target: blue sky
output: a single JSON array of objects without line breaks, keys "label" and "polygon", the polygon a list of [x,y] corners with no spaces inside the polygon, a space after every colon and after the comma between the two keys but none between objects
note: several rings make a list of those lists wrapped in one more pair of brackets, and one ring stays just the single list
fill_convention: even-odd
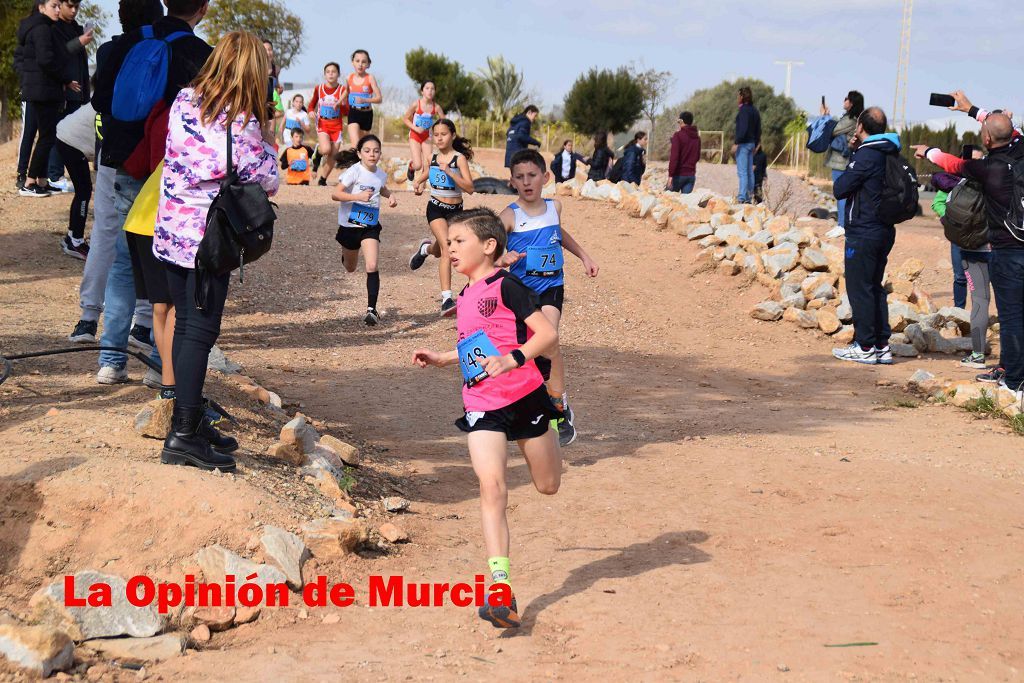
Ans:
[{"label": "blue sky", "polygon": [[[528,90],[537,95],[544,111],[561,102],[577,76],[593,66],[614,68],[632,62],[672,72],[677,80],[668,102],[675,104],[697,89],[740,76],[758,77],[782,91],[786,72],[774,60],[804,60],[805,66],[794,67],[792,93],[799,106],[816,112],[822,94],[836,111],[849,88],[861,90],[869,104],[879,104],[888,112],[893,105],[902,0],[859,0],[855,3],[826,0],[767,0],[757,3],[734,0],[561,0],[535,0],[422,3],[378,1],[360,4],[360,18],[351,21],[346,4],[329,4],[321,0],[287,0],[286,5],[306,22],[306,41],[301,55],[283,75],[285,81],[308,82],[319,76],[323,63],[336,60],[347,66],[349,53],[357,47],[369,49],[373,59],[372,69],[383,86],[400,86],[410,102],[416,93],[404,72],[404,53],[419,44],[460,61],[469,71],[478,69],[489,55],[502,55],[523,70]],[[915,6],[906,117],[912,122],[945,117],[951,112],[928,106],[928,94],[963,87],[977,104],[1012,109],[1018,119],[1024,112],[1024,99],[1017,84],[1020,34],[1024,13],[1017,5],[989,0],[918,0]],[[116,16],[117,0],[99,0],[99,4]]]}]

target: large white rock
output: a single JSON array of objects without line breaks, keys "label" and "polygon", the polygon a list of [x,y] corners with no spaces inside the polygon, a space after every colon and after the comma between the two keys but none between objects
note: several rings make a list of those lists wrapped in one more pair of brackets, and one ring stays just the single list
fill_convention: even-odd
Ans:
[{"label": "large white rock", "polygon": [[101,573],[94,570],[84,570],[74,574],[74,581],[76,597],[85,598],[91,585],[103,584],[110,587],[111,606],[99,608],[90,606],[78,607],[66,605],[64,578],[40,589],[30,600],[37,622],[64,630],[72,639],[77,641],[95,638],[128,635],[135,637],[148,637],[158,633],[164,628],[164,618],[159,614],[155,605],[140,607],[133,606],[128,602],[126,593],[127,581],[119,576]]},{"label": "large white rock", "polygon": [[69,669],[73,664],[74,644],[70,636],[62,631],[51,627],[41,626],[24,626],[13,624],[0,624],[0,655],[12,663],[46,678],[54,672]]}]

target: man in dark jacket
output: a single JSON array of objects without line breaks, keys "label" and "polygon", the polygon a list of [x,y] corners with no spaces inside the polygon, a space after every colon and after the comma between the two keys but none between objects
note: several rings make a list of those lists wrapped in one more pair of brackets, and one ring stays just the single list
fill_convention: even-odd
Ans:
[{"label": "man in dark jacket", "polygon": [[539,110],[535,105],[529,104],[523,112],[512,119],[507,133],[505,163],[505,168],[510,168],[510,162],[513,155],[520,150],[525,149],[530,145],[540,146],[541,142],[531,137],[531,126],[539,114]]},{"label": "man in dark jacket", "polygon": [[[65,106],[59,118],[64,119],[90,100],[90,78],[86,48],[93,40],[92,28],[87,32],[76,20],[80,7],[80,0],[61,0],[59,21],[53,27],[58,42],[62,44],[66,53],[64,57],[64,81],[73,84],[65,91]],[[56,146],[50,154],[48,174],[51,187],[66,192],[74,190],[63,177],[64,165]]]},{"label": "man in dark jacket", "polygon": [[[145,120],[130,122],[118,120],[112,114],[114,84],[129,52],[143,37],[139,28],[112,42],[98,62],[93,103],[102,120],[101,165],[114,169],[113,227],[118,233],[115,256],[104,292],[105,319],[101,345],[122,348],[128,343],[149,348],[150,328],[130,332],[131,318],[135,308],[134,289],[131,285],[131,264],[122,228],[127,215],[145,180],[135,178],[123,168],[124,163],[144,138]],[[208,0],[164,0],[169,14],[152,23],[155,38],[164,38],[178,31],[190,34],[169,44],[167,84],[163,97],[165,104],[172,105],[180,90],[195,78],[213,49],[193,32],[208,10]],[[116,384],[128,381],[125,354],[105,351],[100,354],[97,382],[104,384]],[[146,381],[160,382],[158,377],[147,376]],[[97,196],[97,213],[101,207]],[[120,277],[119,273],[127,273],[128,277]]]},{"label": "man in dark jacket", "polygon": [[971,106],[971,114],[982,121],[982,143],[989,153],[981,159],[964,160],[935,148],[926,148],[922,145],[914,148],[917,156],[926,158],[947,171],[980,183],[983,194],[991,248],[990,277],[1000,323],[1000,367],[979,377],[981,381],[997,382],[1016,392],[1020,400],[1024,386],[1024,243],[1008,231],[1006,224],[1014,193],[1013,166],[1024,162],[1024,147],[1007,114],[982,112]]},{"label": "man in dark jacket", "polygon": [[744,86],[739,89],[738,96],[738,109],[735,121],[735,134],[732,152],[736,161],[739,186],[737,199],[739,203],[750,203],[754,188],[753,165],[752,159],[755,150],[761,143],[761,121],[759,112],[754,105],[752,92],[749,87]]},{"label": "man in dark jacket", "polygon": [[57,20],[57,11],[50,5],[41,5],[38,11],[21,21],[17,31],[17,43],[20,48],[18,60],[21,67],[20,75],[23,97],[38,133],[38,139],[29,162],[27,180],[18,193],[23,196],[38,197],[49,196],[47,169],[49,155],[56,142],[56,127],[65,96],[64,65],[64,48],[59,45],[53,28]]},{"label": "man in dark jacket", "polygon": [[889,344],[891,330],[888,320],[887,294],[882,285],[888,257],[895,240],[895,226],[885,222],[878,215],[885,178],[886,157],[900,153],[899,137],[894,133],[885,133],[888,124],[884,113],[879,107],[870,107],[859,116],[856,134],[850,144],[856,146],[845,171],[834,183],[834,194],[837,199],[846,199],[845,266],[846,287],[854,322],[854,340],[849,347],[833,349],[833,355],[838,359],[867,364],[892,364],[892,356]]},{"label": "man in dark jacket", "polygon": [[693,125],[693,114],[687,110],[679,114],[678,123],[679,128],[671,139],[669,174],[670,182],[666,189],[686,194],[691,193],[695,185],[696,175],[696,166],[700,156],[701,146],[701,141],[697,127]]}]

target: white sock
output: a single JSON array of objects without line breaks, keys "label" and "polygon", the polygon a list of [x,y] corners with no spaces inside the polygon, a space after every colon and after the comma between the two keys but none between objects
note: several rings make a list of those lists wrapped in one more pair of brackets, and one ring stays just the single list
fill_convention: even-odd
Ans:
[{"label": "white sock", "polygon": [[76,247],[81,245],[85,241],[84,238],[79,239],[74,237],[70,230],[67,235],[72,245]]},{"label": "white sock", "polygon": [[452,291],[450,290],[445,290],[441,292],[441,301],[443,302],[447,299],[451,299],[452,297]]},{"label": "white sock", "polygon": [[432,244],[428,242],[424,242],[426,243],[421,244],[419,251],[420,255],[426,256],[431,245]]}]

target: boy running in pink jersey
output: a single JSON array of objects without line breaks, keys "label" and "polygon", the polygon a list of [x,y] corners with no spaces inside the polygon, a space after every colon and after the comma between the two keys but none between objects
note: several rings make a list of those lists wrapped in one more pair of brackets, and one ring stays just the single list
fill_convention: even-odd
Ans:
[{"label": "boy running in pink jersey", "polygon": [[449,228],[449,252],[453,268],[470,279],[457,301],[458,349],[442,353],[423,348],[415,350],[413,360],[418,367],[461,365],[465,414],[455,425],[468,434],[468,447],[472,464],[479,481],[484,539],[493,583],[508,585],[508,602],[495,591],[495,604],[488,603],[479,608],[479,616],[499,628],[518,627],[520,620],[509,580],[509,531],[506,512],[508,498],[505,475],[508,457],[507,442],[516,441],[526,460],[537,491],[551,496],[560,489],[561,456],[555,431],[549,429],[549,421],[557,415],[534,359],[543,351],[558,343],[557,331],[541,311],[535,294],[513,275],[494,265],[506,247],[506,232],[498,216],[486,207],[453,215]]}]

